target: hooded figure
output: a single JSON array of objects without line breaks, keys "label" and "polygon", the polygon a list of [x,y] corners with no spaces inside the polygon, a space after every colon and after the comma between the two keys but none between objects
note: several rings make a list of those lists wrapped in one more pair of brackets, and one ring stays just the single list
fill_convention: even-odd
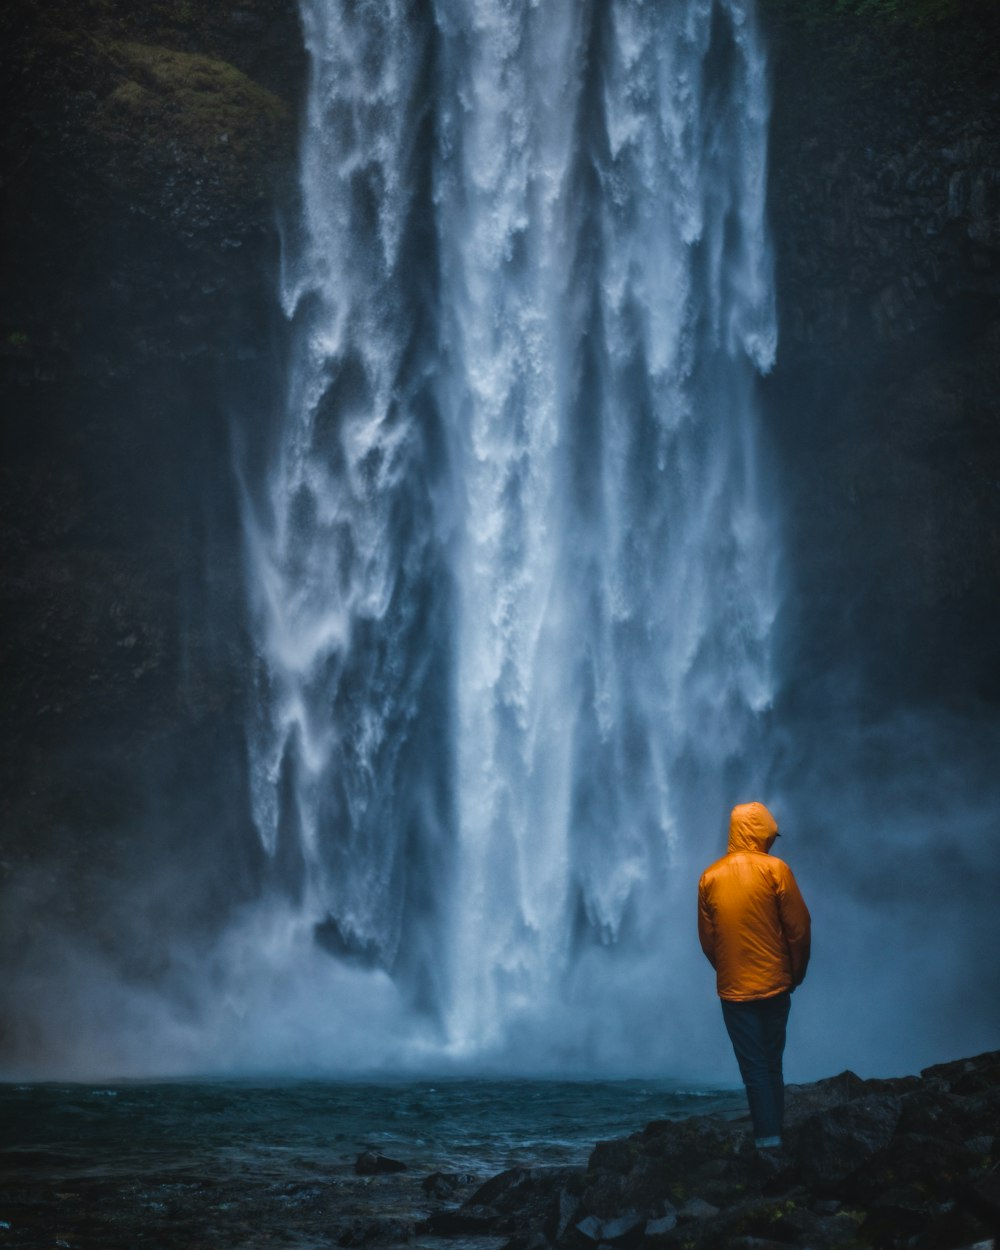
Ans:
[{"label": "hooded figure", "polygon": [[716,971],[718,991],[725,1021],[747,1091],[757,1147],[780,1147],[784,1102],[782,1062],[791,991],[804,980],[810,952],[810,916],[789,866],[768,853],[778,833],[777,824],[765,805],[755,802],[734,807],[731,815],[728,854],[705,870],[699,882],[698,930],[702,949]]}]

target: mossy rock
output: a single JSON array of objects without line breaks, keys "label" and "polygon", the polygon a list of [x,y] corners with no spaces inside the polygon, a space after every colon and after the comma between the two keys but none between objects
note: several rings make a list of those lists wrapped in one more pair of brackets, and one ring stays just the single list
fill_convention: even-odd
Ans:
[{"label": "mossy rock", "polygon": [[226,181],[253,182],[285,145],[292,123],[287,105],[226,61],[151,45],[127,42],[107,45],[106,54],[116,68],[118,82],[102,102],[96,118],[97,127],[112,141],[138,145],[149,156],[177,164],[207,158]]}]

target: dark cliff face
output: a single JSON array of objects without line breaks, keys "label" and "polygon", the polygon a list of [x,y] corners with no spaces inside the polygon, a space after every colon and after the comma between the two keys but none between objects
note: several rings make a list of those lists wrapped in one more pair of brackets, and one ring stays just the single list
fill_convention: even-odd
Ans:
[{"label": "dark cliff face", "polygon": [[780,331],[778,367],[763,389],[788,501],[786,543],[789,584],[781,628],[783,665],[796,679],[785,695],[788,710],[842,696],[845,679],[862,712],[871,716],[900,705],[995,706],[1000,697],[1000,657],[994,639],[1000,604],[1000,17],[992,6],[971,4],[949,8],[943,20],[922,24],[842,18],[808,22],[809,5],[787,6],[773,0],[763,8],[770,19],[774,101],[770,203],[776,244]]},{"label": "dark cliff face", "polygon": [[[305,69],[295,6],[282,0],[248,0],[236,5],[15,4],[4,9],[0,34],[5,123],[0,136],[4,300],[0,309],[0,386],[3,392],[0,545],[3,573],[0,625],[0,872],[7,891],[1,943],[29,967],[34,940],[54,931],[88,929],[144,972],[159,959],[152,936],[163,925],[204,929],[221,907],[252,888],[255,868],[241,783],[244,753],[240,729],[247,662],[231,430],[251,424],[277,385],[274,284],[278,257],[277,214],[294,165],[296,114]],[[142,879],[143,890],[122,891],[121,882]]]},{"label": "dark cliff face", "polygon": [[[250,657],[244,615],[233,434],[251,443],[280,398],[282,331],[275,298],[279,214],[294,193],[295,126],[305,67],[294,0],[132,5],[106,0],[38,6],[19,0],[0,17],[0,70],[7,123],[1,132],[4,301],[0,311],[2,616],[0,620],[0,864],[6,900],[0,943],[28,968],[46,934],[87,930],[137,977],[160,972],[155,935],[164,927],[208,931],[224,907],[253,891],[259,869],[245,804],[243,722]],[[1000,274],[1000,22],[983,5],[925,27],[877,26],[853,17],[807,24],[773,0],[764,7],[774,59],[771,207],[776,244],[781,335],[778,368],[762,385],[776,487],[784,492],[786,597],[779,625],[783,718],[819,717],[830,700],[851,698],[868,715],[898,705],[997,706],[1000,684],[994,622],[1000,617]]]}]

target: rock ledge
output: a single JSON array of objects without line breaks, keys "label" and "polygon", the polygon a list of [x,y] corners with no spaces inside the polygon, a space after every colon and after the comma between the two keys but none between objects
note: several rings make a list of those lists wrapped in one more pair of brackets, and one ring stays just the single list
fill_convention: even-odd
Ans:
[{"label": "rock ledge", "polygon": [[717,1250],[781,1247],[885,1247],[889,1250],[953,1250],[993,1246],[1000,1217],[1000,1051],[927,1069],[918,1077],[866,1081],[849,1072],[808,1085],[788,1087],[785,1149],[762,1157],[754,1150],[747,1120],[730,1121],[710,1115],[679,1122],[656,1122],[627,1138],[598,1143],[585,1169],[515,1168],[488,1180],[460,1206],[437,1210],[419,1230],[442,1236],[487,1232],[509,1236],[504,1250],[594,1250],[599,1247]]}]

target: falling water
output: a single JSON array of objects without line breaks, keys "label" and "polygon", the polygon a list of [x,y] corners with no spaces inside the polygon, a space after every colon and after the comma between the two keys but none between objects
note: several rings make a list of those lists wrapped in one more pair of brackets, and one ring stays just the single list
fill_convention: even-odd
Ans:
[{"label": "falling water", "polygon": [[333,959],[395,981],[414,1020],[433,1021],[442,1054],[494,1057],[537,1042],[563,1014],[634,1007],[689,916],[682,871],[713,848],[721,814],[768,766],[759,740],[771,696],[768,641],[775,600],[772,525],[760,483],[754,379],[774,361],[775,333],[765,206],[767,98],[764,61],[749,0],[546,0],[301,0],[311,71],[301,159],[301,217],[287,244],[282,296],[294,339],[285,413],[262,500],[247,515],[249,564],[259,653],[258,700],[250,737],[254,818],[272,866],[274,904],[302,921]]}]

